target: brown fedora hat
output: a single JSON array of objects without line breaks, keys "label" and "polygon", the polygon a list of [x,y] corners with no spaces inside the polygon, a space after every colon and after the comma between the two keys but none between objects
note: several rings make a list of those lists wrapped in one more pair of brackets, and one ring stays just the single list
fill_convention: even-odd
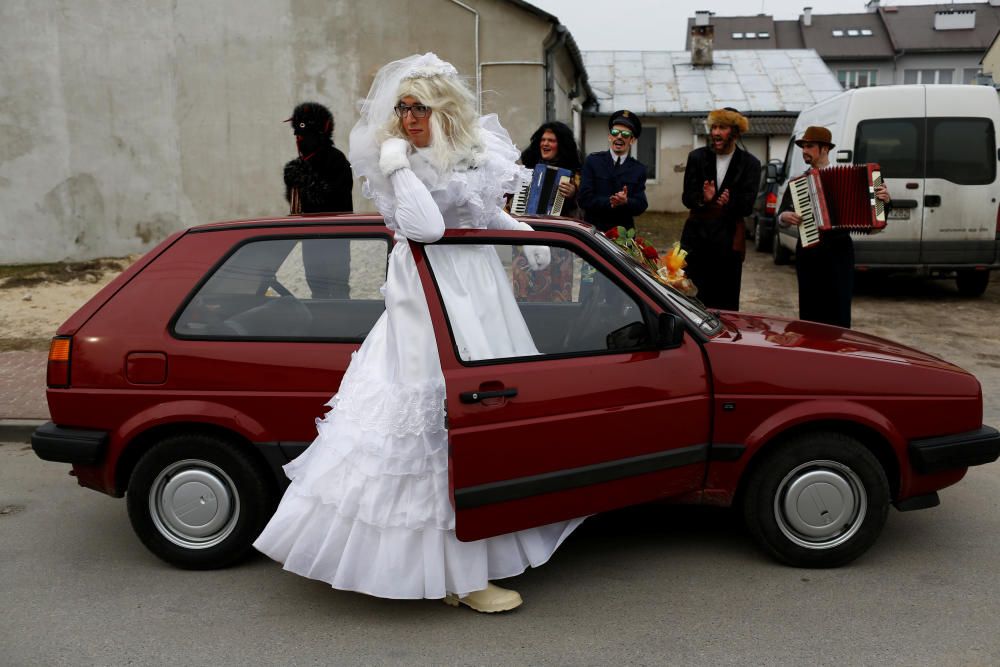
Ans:
[{"label": "brown fedora hat", "polygon": [[827,128],[819,126],[808,126],[801,138],[795,141],[795,144],[800,147],[807,142],[823,144],[828,145],[831,149],[836,146],[831,141],[832,137],[831,133]]}]

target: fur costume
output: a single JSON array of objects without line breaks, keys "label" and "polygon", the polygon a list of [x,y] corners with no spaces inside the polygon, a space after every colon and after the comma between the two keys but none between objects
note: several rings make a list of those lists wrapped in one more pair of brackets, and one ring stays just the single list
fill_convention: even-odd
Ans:
[{"label": "fur costume", "polygon": [[721,109],[717,109],[710,112],[707,119],[707,127],[710,128],[714,125],[720,125],[735,127],[741,134],[745,134],[749,129],[749,120],[738,111],[731,107],[726,107]]}]

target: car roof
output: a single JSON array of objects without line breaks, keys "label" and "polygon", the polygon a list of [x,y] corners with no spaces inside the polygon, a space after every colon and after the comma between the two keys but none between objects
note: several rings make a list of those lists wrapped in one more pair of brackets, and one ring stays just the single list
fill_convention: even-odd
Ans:
[{"label": "car roof", "polygon": [[[331,225],[384,227],[383,217],[377,213],[319,213],[311,214],[276,216],[226,221],[220,221],[192,226],[188,231],[197,233],[245,228],[278,227],[327,226]],[[593,232],[594,228],[590,225],[574,219],[543,216],[515,216],[519,220],[525,222],[539,229]]]}]

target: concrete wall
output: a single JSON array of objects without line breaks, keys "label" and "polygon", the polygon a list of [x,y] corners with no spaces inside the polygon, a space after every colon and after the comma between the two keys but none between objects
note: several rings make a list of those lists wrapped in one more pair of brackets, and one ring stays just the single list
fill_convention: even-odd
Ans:
[{"label": "concrete wall", "polygon": [[[355,102],[366,94],[376,70],[388,61],[432,49],[476,84],[476,15],[451,0],[257,0],[143,0],[109,3],[98,0],[1,0],[0,5],[0,263],[24,263],[123,255],[148,249],[171,232],[202,222],[285,213],[281,167],[296,154],[290,129],[283,121],[296,103],[309,99],[327,104],[336,116],[335,143],[346,152],[348,132],[356,119]],[[482,65],[483,111],[497,111],[519,146],[544,119],[544,41],[553,27],[548,21],[505,0],[463,0],[479,13],[479,60]],[[565,96],[575,74],[558,59],[561,96]],[[356,209],[372,210],[355,184]],[[557,103],[569,123],[568,99]],[[502,60],[529,64],[501,65]]]}]

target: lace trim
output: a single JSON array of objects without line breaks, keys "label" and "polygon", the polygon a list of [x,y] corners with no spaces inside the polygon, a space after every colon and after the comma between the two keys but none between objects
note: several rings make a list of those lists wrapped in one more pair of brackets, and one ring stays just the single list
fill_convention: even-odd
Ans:
[{"label": "lace trim", "polygon": [[348,371],[341,384],[340,391],[326,404],[334,410],[316,421],[318,427],[327,422],[334,412],[341,419],[355,423],[362,431],[372,431],[385,435],[394,435],[444,432],[444,407],[445,387],[442,379],[438,378],[421,383],[405,384],[389,384],[372,377]]}]

